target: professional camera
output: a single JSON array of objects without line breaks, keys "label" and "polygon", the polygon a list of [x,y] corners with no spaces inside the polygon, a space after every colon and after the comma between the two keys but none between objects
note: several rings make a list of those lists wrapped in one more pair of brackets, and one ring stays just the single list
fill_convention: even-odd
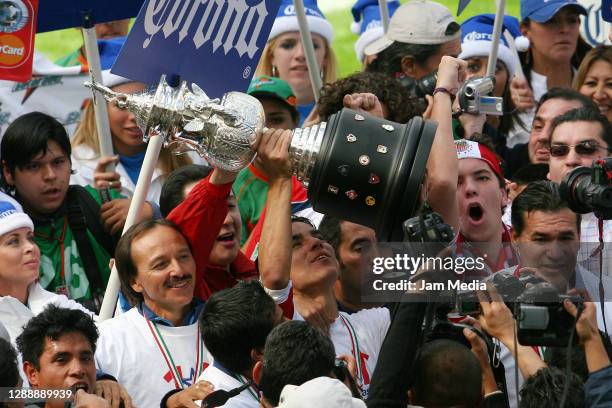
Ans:
[{"label": "professional camera", "polygon": [[489,115],[494,115],[499,116],[503,115],[503,99],[499,97],[490,96],[494,90],[495,86],[495,76],[488,76],[483,78],[472,78],[464,82],[459,91],[457,96],[459,101],[460,111],[462,113],[478,114],[483,113]]},{"label": "professional camera", "polygon": [[437,81],[437,70],[434,71],[418,80],[407,76],[403,75],[397,78],[407,91],[408,95],[413,98],[423,98],[427,95],[432,95],[435,89]]},{"label": "professional camera", "polygon": [[571,171],[563,180],[560,187],[560,194],[568,203],[571,210],[577,213],[584,214],[592,212],[600,219],[612,219],[612,157],[602,159],[598,159],[593,161],[592,167],[579,167]]},{"label": "professional camera", "polygon": [[561,347],[567,345],[571,334],[575,329],[575,319],[564,309],[563,302],[566,298],[574,303],[578,309],[583,309],[583,300],[578,296],[561,295],[556,288],[549,283],[543,282],[529,287],[516,299],[513,312],[518,324],[518,340],[521,345],[529,345]]},{"label": "professional camera", "polygon": [[403,222],[404,236],[404,241],[409,242],[420,242],[424,243],[428,242],[437,243],[449,243],[453,240],[454,234],[452,227],[445,223],[441,216],[435,212],[427,212],[418,216],[411,218]]}]

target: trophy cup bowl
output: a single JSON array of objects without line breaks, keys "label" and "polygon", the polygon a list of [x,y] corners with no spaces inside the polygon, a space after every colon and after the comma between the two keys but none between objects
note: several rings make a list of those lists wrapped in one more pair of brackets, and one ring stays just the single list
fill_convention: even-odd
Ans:
[{"label": "trophy cup bowl", "polygon": [[[308,197],[316,211],[376,229],[380,240],[402,240],[402,222],[416,211],[419,201],[419,191],[437,126],[434,122],[415,117],[406,124],[400,124],[345,108],[330,117],[328,122],[293,130],[289,152],[294,174],[308,190]],[[191,92],[184,81],[177,89],[170,87],[163,76],[155,92],[132,95],[119,94],[95,82],[85,84],[93,90],[102,94],[106,100],[132,112],[147,141],[153,134],[163,136],[165,146],[179,153],[194,151],[207,160],[210,165],[231,171],[238,171],[250,164],[256,156],[255,147],[264,128],[265,119],[262,105],[256,98],[242,93],[229,92],[220,99],[211,99],[194,83]]]}]

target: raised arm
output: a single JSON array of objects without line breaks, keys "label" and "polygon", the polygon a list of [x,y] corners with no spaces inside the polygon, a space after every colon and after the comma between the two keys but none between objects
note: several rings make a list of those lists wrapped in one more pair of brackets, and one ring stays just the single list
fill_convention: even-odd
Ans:
[{"label": "raised arm", "polygon": [[458,210],[456,202],[456,196],[458,173],[458,164],[452,129],[451,95],[445,91],[455,94],[465,77],[466,62],[449,56],[444,56],[439,66],[436,88],[447,90],[436,92],[433,98],[433,104],[431,119],[437,122],[438,126],[427,164],[427,200],[434,211],[440,213],[445,222],[457,230],[458,224]]},{"label": "raised arm", "polygon": [[261,165],[268,176],[269,185],[266,203],[266,214],[261,235],[258,259],[261,282],[267,289],[278,290],[288,287],[290,275],[292,243],[291,228],[291,210],[292,170],[288,152],[291,139],[291,131],[272,129],[263,133],[258,149],[258,154],[261,159]]}]

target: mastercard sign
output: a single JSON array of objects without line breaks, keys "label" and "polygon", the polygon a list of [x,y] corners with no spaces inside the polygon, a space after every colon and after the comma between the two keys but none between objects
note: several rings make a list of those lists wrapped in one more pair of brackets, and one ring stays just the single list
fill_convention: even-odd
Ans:
[{"label": "mastercard sign", "polygon": [[36,15],[38,7],[38,0],[0,0],[0,79],[23,82],[31,79],[34,48],[34,40],[36,29]]}]

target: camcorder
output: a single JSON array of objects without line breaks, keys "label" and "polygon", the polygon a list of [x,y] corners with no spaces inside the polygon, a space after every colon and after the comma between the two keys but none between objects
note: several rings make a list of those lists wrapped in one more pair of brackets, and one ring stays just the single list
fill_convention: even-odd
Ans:
[{"label": "camcorder", "polygon": [[458,92],[457,96],[460,108],[460,113],[468,113],[477,115],[483,113],[488,115],[503,116],[503,98],[491,96],[495,87],[495,76],[489,76],[481,78],[473,77],[464,82]]},{"label": "camcorder", "polygon": [[[562,294],[550,283],[532,274],[522,274],[518,277],[506,272],[499,272],[484,280],[496,288],[504,302],[512,312],[518,324],[518,342],[523,345],[561,347],[566,346],[572,333],[575,329],[574,318],[563,308],[563,300],[568,299],[580,309],[583,307],[583,300],[578,296],[573,296]],[[461,315],[474,315],[480,313],[480,305],[475,292],[457,292],[457,309]]]},{"label": "camcorder", "polygon": [[571,210],[577,213],[582,214],[593,212],[598,218],[606,220],[612,219],[612,157],[594,160],[591,167],[579,167],[571,171],[563,180],[560,187],[560,191],[561,197],[567,201]]}]

